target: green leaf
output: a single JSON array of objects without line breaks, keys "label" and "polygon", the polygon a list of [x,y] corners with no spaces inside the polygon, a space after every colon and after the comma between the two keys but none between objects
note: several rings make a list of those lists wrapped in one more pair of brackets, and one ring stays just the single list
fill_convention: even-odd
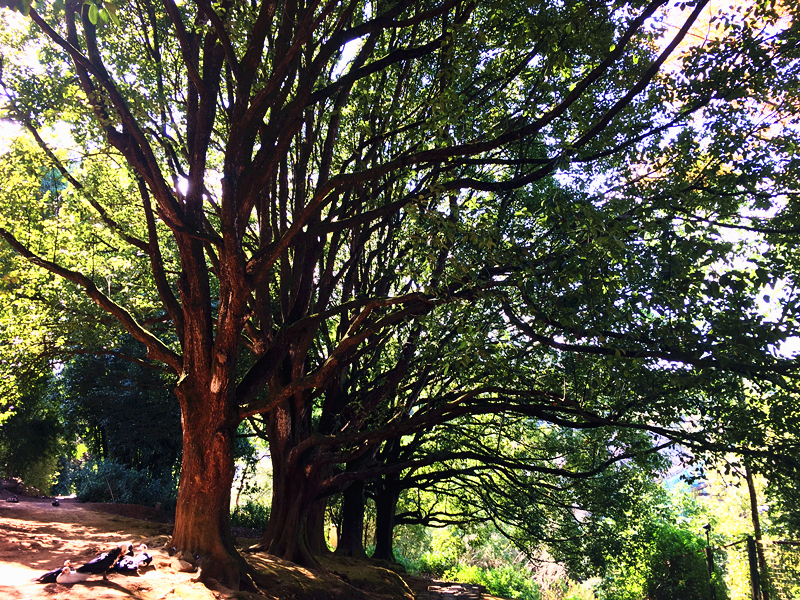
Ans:
[{"label": "green leaf", "polygon": [[612,43],[609,48],[609,51],[612,52],[616,49],[616,44]]},{"label": "green leaf", "polygon": [[104,8],[103,8],[99,10],[99,16],[102,22],[106,24],[108,24],[110,20],[108,11]]},{"label": "green leaf", "polygon": [[31,0],[0,0],[0,7],[4,7],[9,9],[13,11],[17,11],[26,16],[29,14],[31,4]]},{"label": "green leaf", "polygon": [[88,15],[89,20],[91,24],[96,25],[98,20],[98,10],[96,5],[91,4],[89,8]]},{"label": "green leaf", "polygon": [[107,3],[106,2],[105,7],[112,22],[117,26],[121,25],[117,9],[113,4]]}]

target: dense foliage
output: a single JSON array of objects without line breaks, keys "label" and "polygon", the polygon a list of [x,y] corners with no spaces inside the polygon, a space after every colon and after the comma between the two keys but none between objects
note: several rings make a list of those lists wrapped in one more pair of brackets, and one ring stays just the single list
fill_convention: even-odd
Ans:
[{"label": "dense foliage", "polygon": [[81,439],[89,454],[100,459],[109,460],[146,473],[155,480],[174,478],[179,468],[180,460],[180,415],[177,404],[171,391],[171,381],[165,379],[163,372],[149,368],[139,348],[127,337],[114,351],[113,355],[79,355],[66,364],[56,379],[64,422],[74,437]]},{"label": "dense foliage", "polygon": [[14,404],[7,406],[9,413],[0,423],[0,472],[9,477],[18,477],[28,485],[45,493],[49,492],[55,481],[58,457],[64,451],[65,443],[64,428],[58,404],[48,388],[52,378],[42,377],[32,381],[19,382],[22,388]]},{"label": "dense foliage", "polygon": [[145,471],[138,471],[110,460],[90,460],[79,463],[71,472],[71,485],[77,498],[83,502],[111,502],[152,506],[159,504],[167,511],[173,510],[177,491],[176,482],[169,477],[155,479]]},{"label": "dense foliage", "polygon": [[[707,0],[672,6],[664,0],[616,2],[405,0],[330,2],[75,2],[0,1],[27,17],[2,28],[4,112],[27,132],[1,160],[3,187],[2,360],[40,372],[83,351],[112,356],[129,337],[146,349],[146,357],[124,350],[139,369],[165,369],[182,415],[181,475],[173,543],[189,558],[201,557],[204,576],[256,585],[227,534],[237,432],[242,421],[267,440],[273,465],[273,501],[261,549],[314,567],[324,544],[325,499],[340,492],[349,552],[358,553],[365,494],[375,500],[381,556],[392,559],[391,532],[398,503],[427,488],[452,501],[443,512],[421,500],[396,516],[399,523],[490,521],[524,549],[546,542],[567,555],[570,540],[610,539],[635,511],[638,484],[661,467],[657,451],[677,441],[696,454],[736,451],[796,479],[797,423],[783,418],[796,394],[797,363],[775,350],[799,332],[796,274],[798,67],[798,7],[760,0],[712,15],[714,35],[678,51],[709,6]],[[164,474],[178,449],[169,446],[164,465],[138,452],[107,417],[109,395],[100,393],[81,418],[88,428],[111,432],[119,448],[86,434],[97,451]],[[107,378],[153,380],[107,361],[85,364],[75,358],[65,380],[79,397]],[[137,393],[155,414],[177,415],[166,395]],[[168,447],[178,434],[166,428],[158,443]],[[48,127],[70,132],[47,140]]]},{"label": "dense foliage", "polygon": [[262,530],[266,528],[269,518],[269,506],[255,502],[251,500],[248,500],[242,504],[235,506],[231,514],[231,526]]}]

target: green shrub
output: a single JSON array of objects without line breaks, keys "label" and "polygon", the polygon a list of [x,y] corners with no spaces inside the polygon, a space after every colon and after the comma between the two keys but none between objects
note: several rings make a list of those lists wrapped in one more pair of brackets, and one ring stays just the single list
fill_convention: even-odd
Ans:
[{"label": "green shrub", "polygon": [[[645,529],[646,544],[628,555],[616,556],[598,590],[598,597],[604,600],[638,600],[644,598],[648,600],[710,600],[711,596],[704,548],[705,540],[694,532],[681,529],[670,523],[656,522]],[[715,600],[727,600],[728,593],[718,571],[716,575]]]},{"label": "green shrub", "polygon": [[446,571],[443,575],[445,580],[466,583],[484,585],[489,594],[523,600],[541,600],[542,596],[540,588],[526,573],[508,565],[497,568],[485,568],[474,566],[461,565]]},{"label": "green shrub", "polygon": [[396,556],[401,556],[414,561],[418,558],[425,552],[431,550],[431,536],[427,528],[421,524],[406,524],[395,527],[394,546],[394,552]]},{"label": "green shrub", "polygon": [[395,553],[396,559],[399,564],[403,566],[408,573],[429,574],[442,577],[445,572],[455,567],[458,562],[452,557],[436,552],[428,552],[424,553],[416,559],[410,559],[402,555]]},{"label": "green shrub", "polygon": [[[660,528],[657,532],[654,551],[650,558],[649,571],[647,579],[647,600],[706,600],[711,598],[706,560],[704,551],[705,541],[693,532],[683,530],[667,525]],[[724,590],[716,589],[717,599],[723,598]]]},{"label": "green shrub", "polygon": [[235,507],[231,514],[231,526],[255,529],[266,529],[270,513],[270,507],[265,504],[261,504],[251,500],[247,500],[245,504],[241,505]]},{"label": "green shrub", "polygon": [[113,461],[93,460],[91,459],[78,465],[72,474],[71,481],[78,499],[82,502],[111,502],[152,506],[160,502],[163,508],[169,511],[174,509],[177,493],[177,482],[151,479],[146,472],[133,470]]},{"label": "green shrub", "polygon": [[397,563],[401,565],[405,570],[406,573],[410,573],[415,574],[423,573],[423,571],[420,567],[419,559],[412,559],[405,556],[395,551],[394,553]]},{"label": "green shrub", "polygon": [[459,565],[443,573],[445,580],[456,582],[482,585],[487,586],[488,591],[486,569],[475,566]]},{"label": "green shrub", "polygon": [[466,551],[462,533],[458,530],[453,528],[436,529],[431,537],[431,544],[432,550],[424,552],[414,560],[403,559],[398,561],[410,572],[426,573],[441,577],[447,570],[455,568]]},{"label": "green shrub", "polygon": [[29,460],[18,474],[25,485],[35,489],[46,495],[50,494],[53,489],[58,466],[58,457],[44,453],[35,459]]},{"label": "green shrub", "polygon": [[445,572],[456,567],[457,560],[454,556],[437,552],[425,552],[416,562],[415,571],[422,573],[428,573],[439,577],[443,576]]},{"label": "green shrub", "polygon": [[564,593],[563,600],[596,600],[597,596],[594,590],[595,586],[590,583],[585,583],[577,584],[573,582],[567,585],[567,589]]}]

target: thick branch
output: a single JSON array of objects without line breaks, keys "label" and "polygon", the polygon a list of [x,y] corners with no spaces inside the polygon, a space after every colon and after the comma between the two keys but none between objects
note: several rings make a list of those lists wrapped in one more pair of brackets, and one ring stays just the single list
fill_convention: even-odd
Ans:
[{"label": "thick branch", "polygon": [[172,368],[174,372],[180,373],[182,369],[182,357],[171,350],[162,342],[139,324],[127,310],[100,292],[91,280],[82,274],[62,267],[35,254],[22,244],[7,230],[0,228],[0,234],[16,251],[30,262],[47,270],[84,288],[87,295],[102,308],[115,317],[132,336],[148,348],[148,357],[165,363]]}]

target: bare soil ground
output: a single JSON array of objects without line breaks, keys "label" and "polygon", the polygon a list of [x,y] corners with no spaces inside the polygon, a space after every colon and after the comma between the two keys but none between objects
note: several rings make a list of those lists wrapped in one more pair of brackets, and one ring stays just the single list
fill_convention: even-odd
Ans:
[{"label": "bare soil ground", "polygon": [[[162,550],[169,538],[169,526],[162,523],[137,520],[97,510],[97,505],[81,505],[70,499],[61,500],[59,507],[51,506],[51,500],[18,496],[19,503],[0,501],[0,598],[23,600],[39,598],[82,600],[138,599],[145,600],[175,600],[182,598],[213,600],[233,597],[229,590],[213,591],[198,583],[192,582],[193,574],[179,572],[180,565]],[[109,575],[108,581],[96,576],[86,582],[69,586],[57,584],[39,584],[33,580],[43,573],[59,567],[68,559],[74,563],[81,564],[122,542],[147,544],[154,557],[153,566],[143,569],[139,576]],[[132,514],[150,511],[145,507],[126,507],[118,510]]]},{"label": "bare soil ground", "polygon": [[[272,577],[274,585],[259,595],[235,591],[219,586],[212,589],[196,581],[197,574],[182,572],[180,563],[165,552],[172,527],[163,514],[148,507],[107,504],[81,504],[72,499],[62,499],[58,507],[51,506],[51,499],[20,496],[17,504],[0,499],[0,598],[11,600],[51,599],[56,600],[177,600],[181,599],[202,600],[259,599],[285,600],[403,600],[447,598],[480,598],[480,594],[467,594],[467,590],[445,589],[445,585],[409,576],[400,577],[391,571],[365,563],[332,557],[323,558],[323,564],[331,573],[321,575],[265,554],[243,554],[253,566]],[[147,545],[154,558],[152,566],[142,570],[138,577],[111,573],[106,581],[97,575],[86,582],[72,585],[41,584],[34,581],[39,575],[62,565],[68,559],[79,565],[122,542]],[[246,548],[253,540],[242,540],[241,546]]]}]

